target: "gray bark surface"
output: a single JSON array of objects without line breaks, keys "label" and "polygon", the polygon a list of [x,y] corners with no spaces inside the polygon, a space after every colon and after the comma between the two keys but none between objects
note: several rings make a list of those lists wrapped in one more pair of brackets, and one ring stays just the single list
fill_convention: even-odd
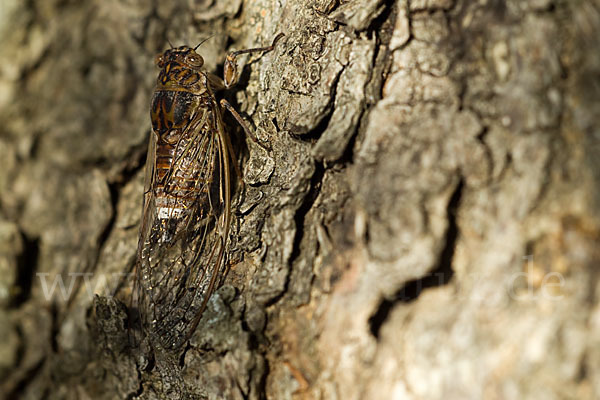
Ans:
[{"label": "gray bark surface", "polygon": [[[180,398],[240,399],[600,399],[600,51],[600,2],[596,0],[348,0],[281,1],[1,0],[0,23],[0,399],[163,399],[172,380],[186,384]],[[286,34],[271,53],[241,58],[242,83],[228,94],[268,151],[243,138],[240,128],[230,127],[244,173],[233,200],[234,219],[228,245],[227,272],[186,348],[174,356],[178,363],[161,372],[143,344],[131,345],[127,308],[132,293],[147,141],[150,130],[149,101],[157,74],[152,58],[171,44],[192,46],[214,34],[200,49],[210,72],[221,68],[227,51],[268,45],[279,31]]]}]

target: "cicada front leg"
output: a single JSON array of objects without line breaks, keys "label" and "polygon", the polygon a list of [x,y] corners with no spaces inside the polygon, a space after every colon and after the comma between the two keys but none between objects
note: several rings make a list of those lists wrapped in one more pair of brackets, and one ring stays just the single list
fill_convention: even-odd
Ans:
[{"label": "cicada front leg", "polygon": [[237,58],[239,55],[252,53],[263,52],[268,52],[273,50],[278,40],[284,36],[284,34],[280,32],[274,39],[271,45],[267,47],[263,47],[241,50],[235,51],[228,54],[225,61],[224,68],[224,73],[223,80],[225,88],[231,88],[238,82],[239,76],[237,62]]},{"label": "cicada front leg", "polygon": [[[228,54],[225,61],[224,68],[224,74],[223,79],[211,74],[208,77],[212,86],[216,89],[227,89],[236,85],[239,79],[237,60],[238,55],[262,52],[268,52],[273,50],[276,44],[284,35],[283,33],[279,33],[274,39],[270,46],[235,51]],[[259,142],[248,126],[248,124],[228,101],[223,98],[220,102],[220,106],[230,112],[230,113],[243,129],[246,135],[255,143],[269,151],[269,149]]]}]

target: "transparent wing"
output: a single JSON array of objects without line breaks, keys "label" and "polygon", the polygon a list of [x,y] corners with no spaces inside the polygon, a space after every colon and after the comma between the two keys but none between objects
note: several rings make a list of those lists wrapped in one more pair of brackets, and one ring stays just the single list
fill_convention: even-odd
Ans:
[{"label": "transparent wing", "polygon": [[[173,163],[172,170],[191,164],[195,179],[191,180],[198,197],[179,215],[168,218],[160,218],[155,204],[157,181],[155,167],[148,165],[147,176],[149,183],[145,194],[138,252],[137,281],[141,321],[145,332],[154,343],[159,343],[163,348],[174,349],[181,347],[194,331],[211,294],[221,273],[230,219],[230,178],[227,137],[220,117],[219,110],[216,106],[211,108],[201,108],[183,133],[192,139],[183,145]],[[167,189],[171,184],[176,185],[177,175],[169,172],[162,183]],[[149,164],[156,157],[149,157]]]},{"label": "transparent wing", "polygon": [[[144,300],[139,298],[142,292],[141,268],[141,256],[144,246],[147,242],[148,225],[152,223],[152,211],[148,206],[153,203],[152,189],[155,175],[156,155],[156,137],[154,132],[150,132],[148,146],[145,169],[144,184],[144,190],[142,204],[142,214],[141,218],[135,269],[135,278],[133,281],[132,293],[129,308],[130,328],[136,328],[141,319],[140,311],[143,307]],[[134,342],[138,340],[130,329],[130,337]]]}]

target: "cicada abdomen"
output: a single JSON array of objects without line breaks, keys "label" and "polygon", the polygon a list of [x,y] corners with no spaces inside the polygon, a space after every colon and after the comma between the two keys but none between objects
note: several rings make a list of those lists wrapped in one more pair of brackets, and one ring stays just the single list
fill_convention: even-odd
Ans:
[{"label": "cicada abdomen", "polygon": [[172,48],[157,56],[156,62],[160,70],[151,105],[152,130],[148,152],[144,200],[137,259],[136,278],[138,308],[143,329],[153,345],[172,350],[180,348],[194,331],[210,296],[221,276],[224,256],[231,216],[230,204],[231,196],[230,168],[231,146],[222,121],[222,103],[241,122],[240,118],[226,101],[217,102],[214,92],[231,86],[237,81],[235,58],[240,53],[272,50],[280,34],[270,47],[238,51],[228,55],[225,66],[225,81],[205,71],[202,57],[189,47]]}]

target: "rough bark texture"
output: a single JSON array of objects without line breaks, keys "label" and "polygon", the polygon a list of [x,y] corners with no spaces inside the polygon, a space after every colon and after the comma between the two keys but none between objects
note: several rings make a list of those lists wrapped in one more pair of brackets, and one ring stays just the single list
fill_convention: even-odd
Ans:
[{"label": "rough bark texture", "polygon": [[238,185],[228,259],[229,271],[175,369],[187,385],[187,397],[241,399],[600,399],[600,127],[600,3],[596,0],[348,0],[277,1],[3,0],[0,9],[0,398],[63,399],[162,398],[164,379],[142,349],[129,346],[126,308],[131,291],[131,270],[134,263],[143,186],[143,165],[149,128],[149,99],[156,75],[152,57],[169,45],[194,44],[211,34],[215,35],[200,47],[210,70],[217,70],[228,50],[267,45],[279,31],[287,34],[272,53],[248,58],[240,86],[230,97],[251,120],[258,139],[270,143],[271,151],[237,139],[246,185]]}]

